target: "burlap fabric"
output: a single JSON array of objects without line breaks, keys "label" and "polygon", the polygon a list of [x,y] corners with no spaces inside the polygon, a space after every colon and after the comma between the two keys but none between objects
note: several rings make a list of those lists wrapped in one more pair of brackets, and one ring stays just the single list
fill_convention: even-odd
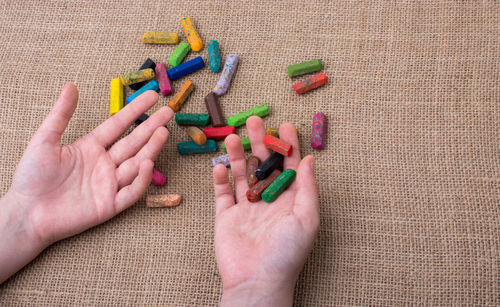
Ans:
[{"label": "burlap fabric", "polygon": [[[146,57],[165,62],[176,46],[149,46],[139,41],[145,31],[175,31],[185,40],[179,18],[191,15],[206,45],[211,38],[220,41],[222,54],[238,53],[242,60],[228,93],[220,99],[226,117],[267,101],[272,114],[264,120],[268,127],[276,127],[287,120],[299,128],[303,154],[315,154],[321,202],[321,229],[315,248],[301,275],[295,293],[296,306],[367,305],[499,305],[500,101],[499,2],[415,1],[396,3],[390,1],[279,2],[261,1],[209,1],[121,2],[95,1],[45,2],[1,1],[0,8],[0,107],[1,193],[7,192],[16,165],[28,142],[66,82],[75,82],[80,91],[79,106],[64,136],[64,143],[76,140],[108,117],[110,79],[139,67]],[[214,214],[211,155],[179,156],[174,144],[188,139],[184,130],[170,123],[171,136],[155,166],[168,175],[168,183],[164,188],[151,187],[149,192],[178,192],[185,198],[181,206],[168,209],[148,209],[142,201],[109,222],[54,245],[0,287],[0,305],[14,306],[107,305],[152,306],[217,306],[222,290],[214,258],[213,234]],[[286,65],[316,58],[323,59],[328,85],[301,97],[292,91],[291,84],[304,78],[289,79]],[[205,112],[203,99],[219,78],[207,68],[189,77],[197,87],[182,112]],[[312,115],[321,110],[329,116],[328,145],[325,151],[313,151],[309,145]],[[165,105],[169,100],[162,97],[158,105]],[[207,60],[207,47],[200,54]],[[183,81],[175,81],[176,90]]]}]

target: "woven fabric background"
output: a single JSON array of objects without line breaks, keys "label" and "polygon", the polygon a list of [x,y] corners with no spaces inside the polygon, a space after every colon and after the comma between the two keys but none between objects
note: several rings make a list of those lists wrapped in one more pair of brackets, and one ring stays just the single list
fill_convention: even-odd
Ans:
[{"label": "woven fabric background", "polygon": [[[0,192],[6,193],[16,166],[27,144],[66,82],[74,82],[80,90],[79,106],[65,134],[64,143],[72,142],[108,118],[110,79],[137,69],[147,57],[164,63],[176,47],[143,45],[139,39],[145,31],[174,31],[185,41],[179,18],[191,15],[206,45],[201,54],[190,52],[189,58],[200,55],[207,59],[207,44],[210,39],[218,39],[222,54],[239,53],[241,61],[228,93],[220,99],[226,117],[267,101],[272,114],[264,120],[269,128],[288,121],[298,126],[303,153],[316,155],[321,205],[321,229],[315,247],[300,277],[295,293],[296,306],[372,305],[499,305],[500,193],[500,44],[500,3],[496,1],[263,1],[35,1],[31,2],[8,0],[0,2],[0,65],[3,74],[0,83]],[[20,272],[0,286],[0,304],[6,306],[116,305],[131,306],[217,306],[221,295],[221,285],[214,258],[213,232],[214,218],[211,155],[179,156],[175,144],[188,138],[184,130],[170,122],[171,136],[155,166],[169,177],[166,187],[150,187],[150,193],[175,192],[183,194],[184,201],[178,208],[148,209],[143,200],[119,216],[78,236],[54,244]],[[296,95],[290,86],[304,77],[288,78],[286,65],[321,57],[328,80],[326,86],[305,95]],[[207,68],[188,77],[197,87],[182,112],[206,112],[203,97],[213,88],[219,77]],[[312,115],[321,110],[329,117],[328,144],[325,151],[313,151],[309,145]],[[166,105],[169,98],[161,98],[158,105]],[[175,81],[174,88],[178,89],[183,81]],[[245,127],[238,132],[246,136]]]}]

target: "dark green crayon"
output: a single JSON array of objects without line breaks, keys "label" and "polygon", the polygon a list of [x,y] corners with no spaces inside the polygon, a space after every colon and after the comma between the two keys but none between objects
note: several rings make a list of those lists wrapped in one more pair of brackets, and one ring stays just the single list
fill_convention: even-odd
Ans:
[{"label": "dark green crayon", "polygon": [[210,118],[208,114],[200,113],[176,113],[175,116],[175,122],[179,125],[180,125],[203,126],[208,125],[210,121]]},{"label": "dark green crayon", "polygon": [[262,198],[264,201],[269,203],[273,201],[291,184],[294,179],[296,175],[296,171],[292,169],[285,169],[280,176],[274,180],[272,184],[262,193]]}]

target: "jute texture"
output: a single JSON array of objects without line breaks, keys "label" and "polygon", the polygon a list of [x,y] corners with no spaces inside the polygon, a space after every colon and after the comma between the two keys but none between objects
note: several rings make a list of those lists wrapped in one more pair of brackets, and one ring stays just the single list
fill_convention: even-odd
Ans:
[{"label": "jute texture", "polygon": [[[228,93],[219,100],[226,117],[261,103],[268,102],[272,113],[264,120],[268,128],[290,121],[298,127],[303,154],[314,154],[320,191],[321,229],[315,247],[300,276],[295,293],[296,306],[369,305],[499,305],[500,103],[499,1],[287,1],[129,1],[1,1],[0,5],[0,65],[3,74],[0,83],[0,192],[6,193],[16,166],[26,146],[66,82],[74,82],[80,90],[79,105],[62,141],[73,142],[109,117],[109,80],[138,68],[147,57],[164,63],[176,47],[143,45],[139,39],[145,31],[174,31],[185,41],[179,18],[192,17],[206,45],[201,53],[190,53],[188,59],[201,55],[207,60],[207,44],[211,38],[219,41],[223,58],[230,53],[239,53],[241,61]],[[221,285],[215,263],[213,237],[214,213],[211,154],[181,156],[176,153],[176,142],[188,140],[186,132],[173,122],[168,125],[171,135],[155,166],[168,175],[168,183],[164,188],[150,187],[150,193],[180,193],[185,198],[179,208],[146,209],[144,199],[109,222],[54,245],[0,287],[0,306],[118,305],[131,306],[217,306],[221,295]],[[326,86],[305,95],[296,95],[290,86],[304,77],[288,78],[286,65],[321,57],[328,80]],[[219,78],[207,68],[188,77],[197,87],[181,112],[206,112],[203,99]],[[327,149],[314,152],[309,145],[312,116],[320,110],[329,117]],[[179,89],[184,79],[174,82],[173,89]],[[169,98],[161,98],[158,105],[166,105]],[[240,135],[247,136],[245,127],[238,129]]]}]

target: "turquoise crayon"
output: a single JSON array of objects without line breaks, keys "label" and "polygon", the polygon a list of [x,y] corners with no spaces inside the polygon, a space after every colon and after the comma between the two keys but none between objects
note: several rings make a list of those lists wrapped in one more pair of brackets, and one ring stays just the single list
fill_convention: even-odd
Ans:
[{"label": "turquoise crayon", "polygon": [[131,95],[127,97],[126,101],[129,103],[143,93],[149,90],[158,91],[159,89],[159,85],[157,81],[156,80],[152,80],[143,86],[138,90]]},{"label": "turquoise crayon", "polygon": [[215,152],[217,149],[217,145],[215,141],[210,139],[203,145],[199,145],[194,142],[191,141],[187,142],[181,142],[177,143],[177,147],[179,154],[194,154],[198,153]]},{"label": "turquoise crayon", "polygon": [[209,63],[211,71],[215,73],[219,72],[221,63],[220,55],[219,44],[216,40],[211,40],[209,44],[208,45],[208,49]]}]

